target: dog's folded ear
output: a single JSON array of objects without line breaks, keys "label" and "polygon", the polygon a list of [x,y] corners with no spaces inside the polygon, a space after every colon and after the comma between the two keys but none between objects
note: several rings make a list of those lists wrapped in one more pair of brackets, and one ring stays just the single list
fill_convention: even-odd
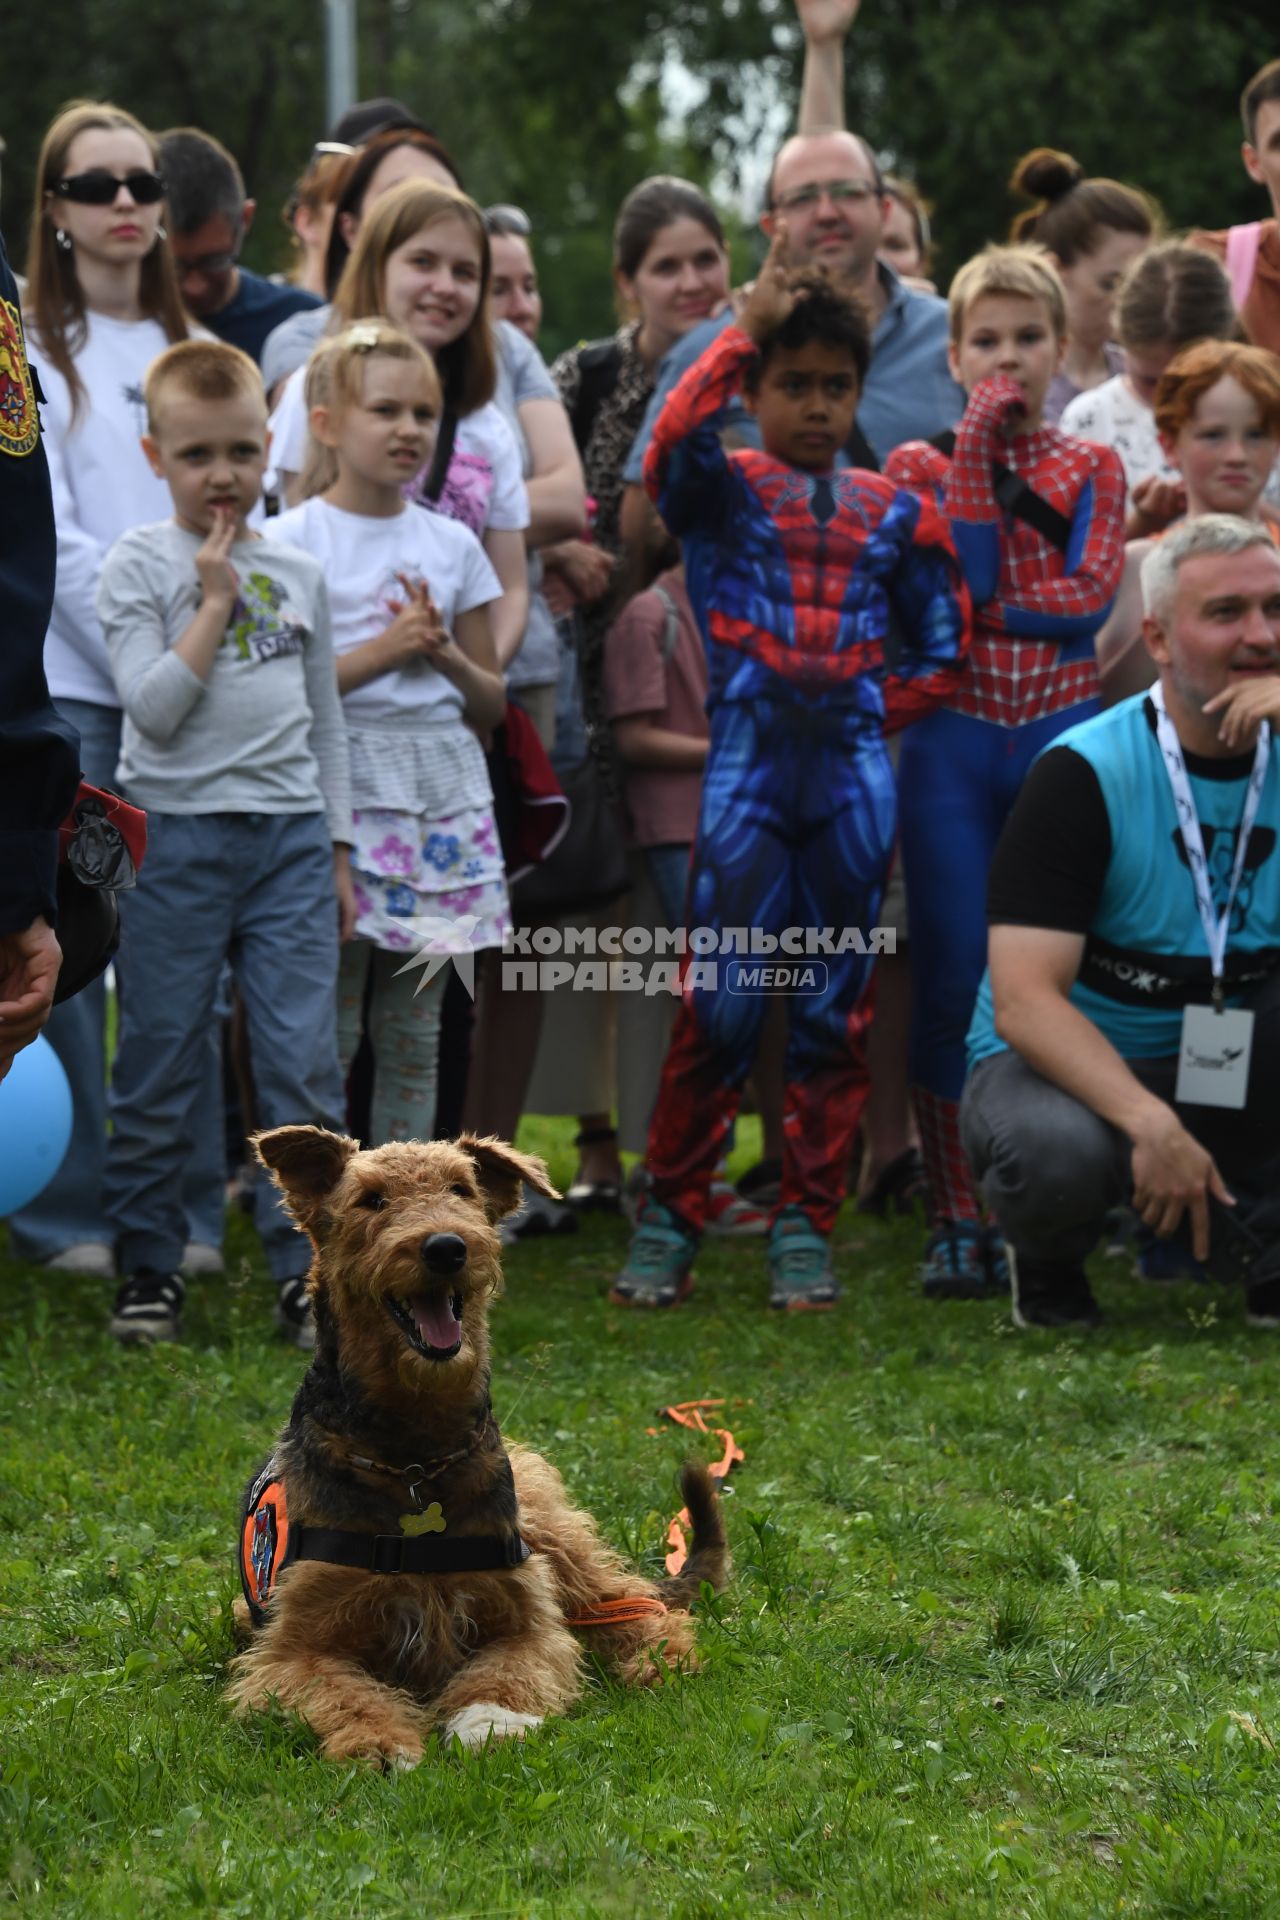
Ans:
[{"label": "dog's folded ear", "polygon": [[457,1146],[471,1157],[476,1167],[477,1177],[493,1219],[497,1220],[514,1211],[521,1203],[521,1184],[526,1183],[540,1193],[552,1199],[561,1197],[550,1182],[545,1164],[540,1158],[521,1153],[508,1143],[494,1136],[478,1137],[464,1133],[457,1141]]},{"label": "dog's folded ear", "polygon": [[340,1178],[350,1157],[359,1151],[358,1142],[315,1126],[290,1125],[255,1134],[250,1141],[259,1160],[268,1168],[296,1218],[304,1225],[312,1219]]}]

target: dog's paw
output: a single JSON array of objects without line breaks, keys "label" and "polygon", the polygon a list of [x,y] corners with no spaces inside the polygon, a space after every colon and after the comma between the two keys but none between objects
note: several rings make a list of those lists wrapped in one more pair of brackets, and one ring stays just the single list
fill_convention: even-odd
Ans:
[{"label": "dog's paw", "polygon": [[543,1717],[512,1711],[492,1703],[478,1703],[460,1710],[447,1721],[444,1730],[445,1743],[455,1739],[468,1749],[484,1746],[489,1739],[522,1738],[527,1732],[541,1724]]}]

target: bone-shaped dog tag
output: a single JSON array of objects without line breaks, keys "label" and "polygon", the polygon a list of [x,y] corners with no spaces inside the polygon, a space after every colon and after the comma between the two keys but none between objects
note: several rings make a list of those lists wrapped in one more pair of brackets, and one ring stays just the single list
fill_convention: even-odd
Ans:
[{"label": "bone-shaped dog tag", "polygon": [[446,1531],[446,1521],[439,1502],[432,1502],[424,1511],[402,1515],[399,1522],[401,1530],[405,1535],[416,1537],[428,1533]]}]

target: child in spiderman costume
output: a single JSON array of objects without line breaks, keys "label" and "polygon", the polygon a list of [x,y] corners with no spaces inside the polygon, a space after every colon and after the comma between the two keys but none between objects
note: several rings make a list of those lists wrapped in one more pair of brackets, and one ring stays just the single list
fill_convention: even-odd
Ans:
[{"label": "child in spiderman costume", "polygon": [[[809,958],[810,986],[788,998],[783,1188],[769,1236],[770,1305],[787,1309],[833,1306],[838,1294],[827,1249],[867,1088],[861,1045],[872,956],[867,952],[895,834],[895,788],[883,731],[917,720],[954,690],[968,649],[969,603],[949,535],[933,504],[865,471],[834,469],[850,433],[869,354],[868,321],[857,303],[817,274],[787,274],[784,222],[741,316],[684,376],[667,401],[646,459],[645,483],[669,529],[682,540],[688,587],[708,653],[710,740],[690,875],[686,925],[714,935],[716,950],[691,951],[648,1144],[651,1187],[611,1298],[625,1305],[670,1307],[686,1296],[708,1193],[759,1039],[769,992],[758,969],[796,954],[787,929],[812,930],[827,941]],[[759,422],[763,450],[724,451],[710,422],[739,387]],[[885,668],[891,605],[905,638],[902,659]],[[756,944],[734,953],[734,929]]]},{"label": "child in spiderman costume", "polygon": [[968,670],[945,708],[932,714],[904,740],[899,770],[902,853],[911,914],[913,1011],[911,1072],[934,1221],[922,1271],[925,1292],[936,1297],[976,1297],[1009,1289],[999,1231],[984,1226],[958,1132],[958,1109],[966,1068],[965,1038],[986,961],[985,889],[996,842],[1030,763],[1055,736],[1098,709],[1095,637],[1117,592],[1124,559],[1125,479],[1113,450],[1065,435],[1042,421],[1043,402],[1066,346],[1065,294],[1047,255],[1033,247],[991,247],[961,268],[949,289],[951,370],[970,396],[961,424],[941,445],[912,441],[894,451],[885,466],[888,477],[935,500],[948,521],[974,604],[974,635]]}]

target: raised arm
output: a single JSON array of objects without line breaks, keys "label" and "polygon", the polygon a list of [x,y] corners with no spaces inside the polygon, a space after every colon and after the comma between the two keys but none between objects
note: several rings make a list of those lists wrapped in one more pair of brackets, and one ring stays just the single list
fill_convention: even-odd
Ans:
[{"label": "raised arm", "polygon": [[858,15],[861,0],[796,0],[796,8],[804,36],[805,52],[797,133],[803,136],[846,129],[844,42]]},{"label": "raised arm", "polygon": [[681,377],[658,416],[644,461],[644,486],[670,532],[679,536],[695,527],[713,525],[722,516],[730,489],[730,462],[712,423],[756,359],[756,344],[739,328],[731,324]]},{"label": "raised arm", "polygon": [[958,429],[946,492],[946,507],[957,551],[973,600],[987,627],[1032,639],[1064,643],[1090,637],[1102,623],[1118,589],[1124,562],[1125,480],[1119,457],[1109,448],[1090,447],[1094,467],[1079,491],[1061,578],[1038,577],[1001,593],[1001,534],[1005,512],[996,498],[993,466],[1007,454],[1009,430],[1024,404],[1021,388],[1008,375],[996,375],[977,384]]}]

